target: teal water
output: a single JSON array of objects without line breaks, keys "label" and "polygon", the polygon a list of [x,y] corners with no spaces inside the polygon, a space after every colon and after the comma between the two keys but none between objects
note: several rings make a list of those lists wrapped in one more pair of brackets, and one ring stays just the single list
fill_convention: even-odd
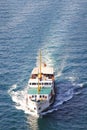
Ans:
[{"label": "teal water", "polygon": [[[80,1],[80,0],[35,0],[34,1],[30,0],[20,0],[22,1],[14,0],[16,1],[10,0],[0,0],[0,130],[87,130],[87,69],[87,7],[87,1],[85,0]],[[25,103],[26,86],[31,72],[33,68],[37,63],[39,49],[43,50],[42,51],[43,58],[49,66],[53,66],[55,71],[56,87],[56,96],[54,104],[50,108],[47,112],[43,113],[43,118],[38,118],[30,115],[27,111]]]}]

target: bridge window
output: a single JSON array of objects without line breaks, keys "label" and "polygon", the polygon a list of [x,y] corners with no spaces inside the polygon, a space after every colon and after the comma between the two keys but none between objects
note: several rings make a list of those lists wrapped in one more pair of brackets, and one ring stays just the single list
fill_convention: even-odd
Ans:
[{"label": "bridge window", "polygon": [[32,83],[32,85],[36,85],[36,83]]},{"label": "bridge window", "polygon": [[32,98],[34,98],[34,95],[32,95]]},{"label": "bridge window", "polygon": [[51,83],[48,84],[51,85]]}]

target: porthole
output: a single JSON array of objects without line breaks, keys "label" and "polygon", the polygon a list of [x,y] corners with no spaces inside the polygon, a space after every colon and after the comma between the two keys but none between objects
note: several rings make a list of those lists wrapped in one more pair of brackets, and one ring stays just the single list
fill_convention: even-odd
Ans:
[{"label": "porthole", "polygon": [[44,97],[47,98],[47,96]]}]

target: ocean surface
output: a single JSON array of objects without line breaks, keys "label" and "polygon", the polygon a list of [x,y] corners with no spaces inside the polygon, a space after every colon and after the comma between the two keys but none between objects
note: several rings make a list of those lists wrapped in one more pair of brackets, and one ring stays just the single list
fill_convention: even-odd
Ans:
[{"label": "ocean surface", "polygon": [[[0,130],[87,130],[87,0],[27,0],[0,0]],[[48,111],[44,113],[42,118],[38,118],[33,115],[29,114],[26,108],[25,99],[27,84],[29,78],[33,68],[37,63],[38,59],[38,55],[40,48],[42,51],[43,59],[49,66],[53,66],[55,71],[56,93],[55,101]]]}]

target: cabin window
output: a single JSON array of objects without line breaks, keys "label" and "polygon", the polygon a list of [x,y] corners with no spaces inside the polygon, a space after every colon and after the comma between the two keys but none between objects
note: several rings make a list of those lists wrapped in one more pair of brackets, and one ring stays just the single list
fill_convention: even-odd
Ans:
[{"label": "cabin window", "polygon": [[32,83],[32,85],[36,85],[36,83]]},{"label": "cabin window", "polygon": [[44,97],[47,98],[47,96]]},{"label": "cabin window", "polygon": [[36,73],[35,75],[34,73],[31,78],[34,79],[37,77]]},{"label": "cabin window", "polygon": [[31,98],[31,96],[28,97]]},{"label": "cabin window", "polygon": [[48,83],[45,83],[45,85],[48,85]]},{"label": "cabin window", "polygon": [[34,98],[34,95],[32,95],[32,98]]},{"label": "cabin window", "polygon": [[41,99],[41,94],[40,97]]}]

